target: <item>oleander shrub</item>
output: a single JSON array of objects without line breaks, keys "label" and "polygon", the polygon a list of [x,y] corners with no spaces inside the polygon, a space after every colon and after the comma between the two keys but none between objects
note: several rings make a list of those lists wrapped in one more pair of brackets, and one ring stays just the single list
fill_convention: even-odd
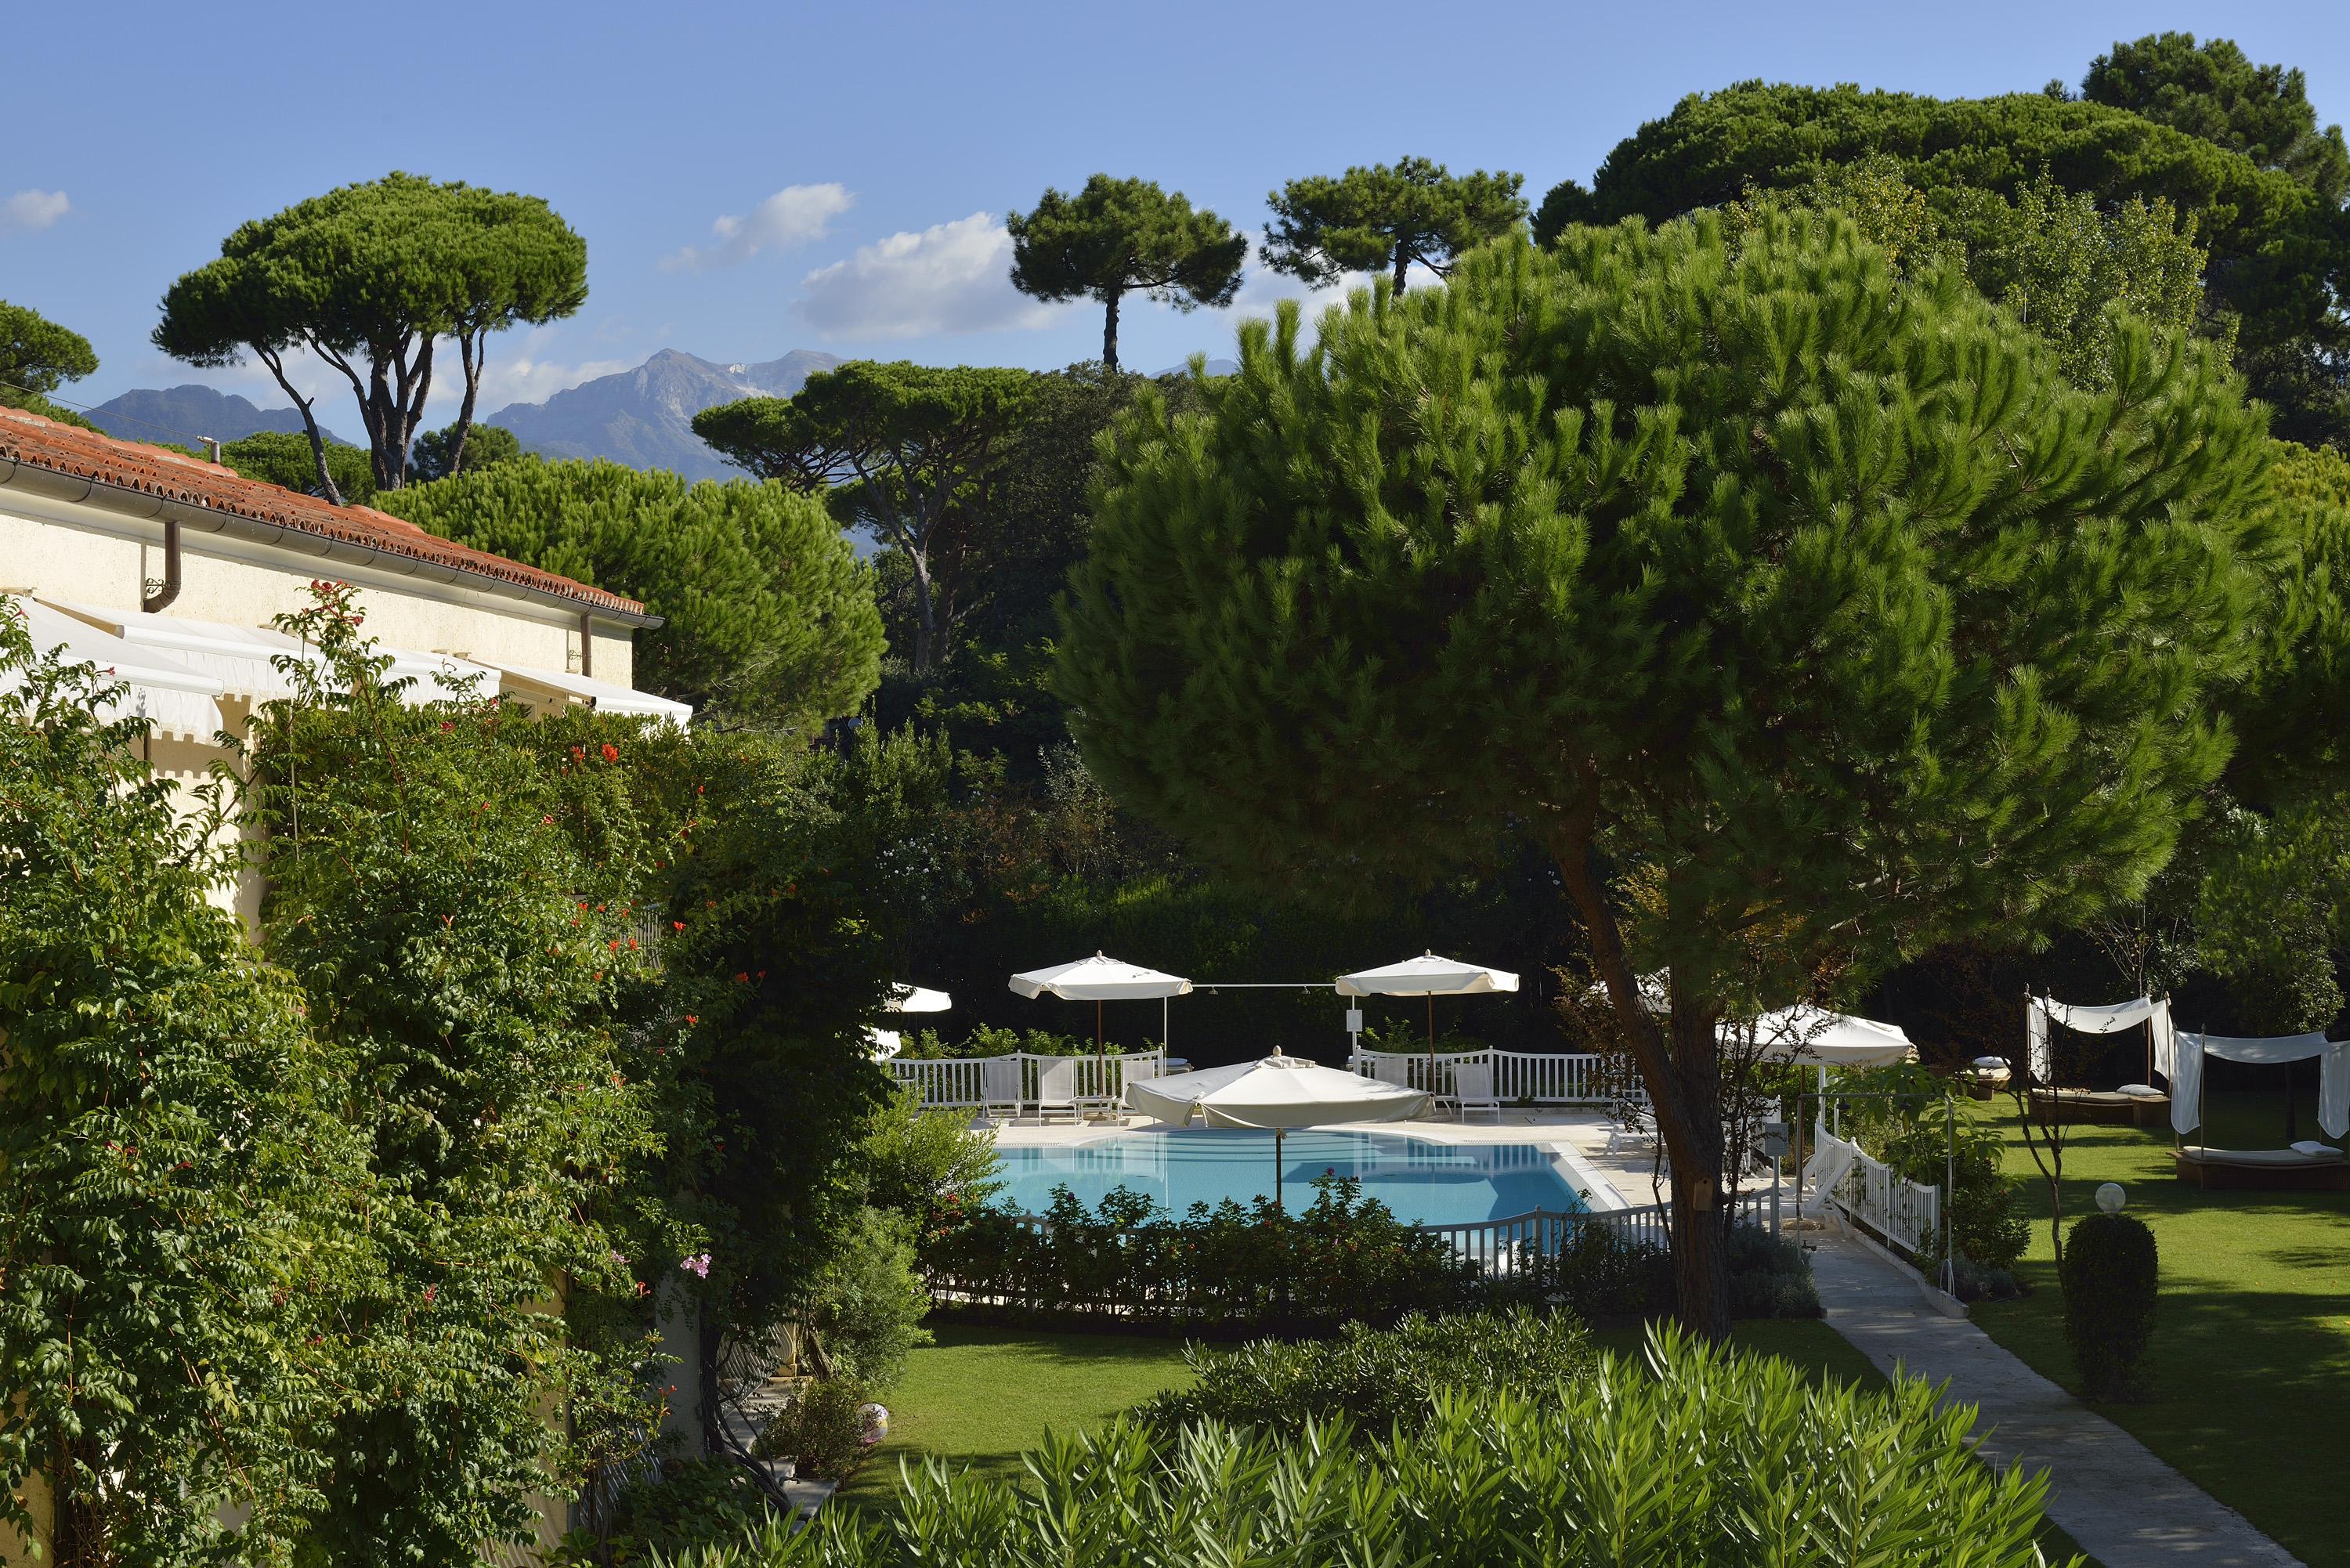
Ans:
[{"label": "oleander shrub", "polygon": [[1481,1284],[1476,1269],[1440,1237],[1403,1224],[1382,1203],[1363,1197],[1357,1180],[1326,1175],[1314,1180],[1315,1199],[1294,1215],[1261,1197],[1253,1203],[1196,1204],[1182,1217],[1170,1216],[1128,1189],[1113,1189],[1090,1210],[1061,1187],[1039,1226],[996,1209],[966,1210],[935,1228],[922,1245],[922,1263],[938,1313],[981,1321],[1169,1329],[1220,1338],[1265,1333],[1327,1333],[1348,1322],[1391,1323],[1408,1312],[1446,1310],[1473,1303]]},{"label": "oleander shrub", "polygon": [[2094,1399],[2123,1399],[2135,1391],[2137,1369],[2152,1336],[2158,1293],[2158,1255],[2154,1235],[2142,1221],[2119,1213],[2088,1215],[2070,1231],[2059,1272],[2064,1295],[2065,1336],[2087,1394]]},{"label": "oleander shrub", "polygon": [[862,1467],[870,1451],[860,1411],[868,1397],[867,1391],[848,1378],[834,1378],[807,1383],[788,1398],[760,1434],[755,1446],[760,1458],[793,1460],[799,1475],[844,1481],[852,1478]]},{"label": "oleander shrub", "polygon": [[1194,1381],[1153,1397],[1132,1412],[1144,1425],[1170,1435],[1190,1421],[1211,1420],[1229,1426],[1289,1429],[1306,1418],[1345,1418],[1358,1434],[1375,1435],[1427,1419],[1447,1390],[1481,1386],[1538,1398],[1556,1384],[1589,1373],[1597,1358],[1583,1323],[1571,1314],[1518,1308],[1503,1312],[1469,1312],[1436,1316],[1412,1313],[1385,1331],[1359,1323],[1347,1324],[1332,1338],[1295,1342],[1263,1338],[1225,1351],[1192,1345],[1184,1355]]},{"label": "oleander shrub", "polygon": [[1821,1316],[1825,1311],[1800,1245],[1756,1225],[1742,1224],[1731,1227],[1728,1250],[1732,1316],[1739,1318],[1809,1318]]},{"label": "oleander shrub", "polygon": [[1519,1565],[1968,1564],[1970,1568],[2036,1568],[2045,1477],[1981,1465],[1973,1449],[1974,1411],[1937,1408],[1935,1389],[1918,1379],[1866,1390],[1833,1379],[1815,1388],[1789,1363],[1692,1341],[1659,1327],[1643,1357],[1601,1356],[1585,1374],[1531,1395],[1505,1388],[1444,1392],[1417,1428],[1381,1434],[1319,1416],[1284,1429],[1190,1419],[1170,1436],[1129,1417],[1087,1434],[1052,1437],[1031,1456],[1024,1485],[954,1474],[934,1462],[910,1477],[894,1515],[828,1511],[816,1528],[795,1534],[777,1525],[684,1558],[679,1568],[908,1568],[915,1564],[1052,1563],[1063,1568],[1189,1568],[1195,1564],[1413,1564],[1417,1568],[1515,1568]]}]

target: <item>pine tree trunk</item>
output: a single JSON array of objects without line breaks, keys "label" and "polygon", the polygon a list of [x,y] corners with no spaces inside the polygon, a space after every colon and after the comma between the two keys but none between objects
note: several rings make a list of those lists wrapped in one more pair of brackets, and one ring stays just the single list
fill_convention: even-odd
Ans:
[{"label": "pine tree trunk", "polygon": [[1392,278],[1394,294],[1399,297],[1405,291],[1408,268],[1409,261],[1409,252],[1405,246],[1399,244],[1395,253],[1393,263]]},{"label": "pine tree trunk", "polygon": [[1731,1322],[1727,1262],[1723,1134],[1721,1121],[1717,1017],[1694,1001],[1675,995],[1670,1024],[1674,1074],[1679,1083],[1687,1128],[1671,1150],[1671,1240],[1678,1320],[1692,1334],[1711,1342],[1727,1338]]},{"label": "pine tree trunk", "polygon": [[909,549],[908,554],[913,575],[917,616],[913,666],[915,675],[927,675],[933,669],[936,652],[935,600],[926,551]]},{"label": "pine tree trunk", "polygon": [[1118,371],[1118,334],[1119,309],[1121,295],[1113,291],[1107,296],[1106,306],[1103,353],[1104,363],[1107,371],[1113,374]]}]

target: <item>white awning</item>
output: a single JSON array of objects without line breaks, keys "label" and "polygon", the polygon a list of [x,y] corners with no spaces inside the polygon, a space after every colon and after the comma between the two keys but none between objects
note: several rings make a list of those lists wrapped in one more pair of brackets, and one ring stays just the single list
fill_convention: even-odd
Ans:
[{"label": "white awning", "polygon": [[691,720],[692,705],[574,673],[501,663],[495,667],[506,677],[505,688],[521,687],[527,695],[582,701],[600,712],[660,717],[682,727]]},{"label": "white awning", "polygon": [[392,662],[381,678],[386,680],[411,680],[401,700],[410,706],[422,706],[437,701],[453,701],[468,696],[461,682],[472,679],[470,700],[478,701],[495,697],[502,688],[499,674],[489,667],[450,654],[417,651],[379,644],[374,650],[378,656],[389,656]]},{"label": "white awning", "polygon": [[[216,700],[226,691],[221,680],[153,648],[139,646],[76,617],[29,597],[8,594],[0,600],[25,616],[35,651],[42,656],[57,650],[65,662],[96,664],[105,684],[123,683],[128,689],[100,707],[99,716],[110,722],[134,716],[146,720],[153,732],[210,742],[224,725]],[[12,673],[0,677],[10,685],[22,685],[22,677]]]},{"label": "white awning", "polygon": [[327,661],[317,651],[275,629],[240,627],[213,621],[107,608],[68,600],[46,598],[42,601],[115,635],[135,646],[161,649],[173,660],[221,681],[226,693],[255,703],[295,697],[293,684],[273,661],[283,656],[300,659],[323,671]]}]

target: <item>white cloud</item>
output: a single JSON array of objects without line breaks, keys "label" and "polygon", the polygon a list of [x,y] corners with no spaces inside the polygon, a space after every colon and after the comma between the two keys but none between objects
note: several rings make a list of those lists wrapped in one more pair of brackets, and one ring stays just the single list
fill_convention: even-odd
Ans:
[{"label": "white cloud", "polygon": [[993,215],[983,211],[919,232],[901,232],[859,249],[849,258],[813,271],[803,281],[803,296],[791,306],[794,317],[825,335],[837,337],[909,338],[938,334],[1038,327],[1050,323],[1061,309],[1022,295],[1009,283],[1013,241]]},{"label": "white cloud", "polygon": [[68,213],[71,206],[65,192],[28,189],[15,193],[0,203],[0,231],[38,231],[53,224]]},{"label": "white cloud", "polygon": [[[542,402],[554,394],[592,379],[635,368],[639,361],[620,359],[588,360],[570,363],[520,356],[501,359],[494,351],[483,375],[476,408],[477,418],[516,402]],[[444,390],[440,374],[436,373],[434,392],[429,412],[453,418],[463,396],[462,375],[452,379]]]},{"label": "white cloud", "polygon": [[824,237],[830,221],[850,209],[857,198],[837,182],[818,184],[788,186],[764,200],[747,215],[721,215],[712,224],[712,244],[706,247],[685,247],[660,261],[660,267],[664,272],[694,271],[742,264],[763,250],[792,248]]}]

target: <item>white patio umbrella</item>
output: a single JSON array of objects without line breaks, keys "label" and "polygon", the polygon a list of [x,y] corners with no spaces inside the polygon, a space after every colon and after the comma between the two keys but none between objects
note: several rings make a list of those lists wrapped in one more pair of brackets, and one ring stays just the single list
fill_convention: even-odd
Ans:
[{"label": "white patio umbrella", "polygon": [[1395,1121],[1426,1114],[1430,1095],[1277,1054],[1261,1060],[1129,1083],[1124,1098],[1128,1107],[1180,1127],[1197,1112],[1212,1127],[1274,1130],[1275,1137],[1276,1205],[1283,1199],[1282,1156],[1286,1129],[1296,1127]]},{"label": "white patio umbrella", "polygon": [[[1871,1066],[1904,1060],[1914,1051],[1914,1044],[1898,1026],[1803,1004],[1763,1014],[1755,1023],[1755,1036],[1762,1059],[1822,1066]],[[1732,1026],[1725,1023],[1721,1029],[1727,1038]]]},{"label": "white patio umbrella", "polygon": [[1167,999],[1191,992],[1190,980],[1108,958],[1098,950],[1093,957],[1010,976],[1009,986],[1014,992],[1031,999],[1048,994],[1072,1001],[1093,1000],[1097,1004],[1097,1073],[1103,1071],[1102,1006],[1108,1000],[1162,1000],[1162,1048],[1167,1032]]},{"label": "white patio umbrella", "polygon": [[1357,997],[1375,995],[1419,995],[1428,997],[1429,1059],[1429,1085],[1435,1084],[1435,1038],[1433,1027],[1433,999],[1440,995],[1463,995],[1515,992],[1520,987],[1517,974],[1440,957],[1430,951],[1416,959],[1341,976],[1335,982],[1340,995]]},{"label": "white patio umbrella", "polygon": [[[936,1012],[950,1010],[952,1004],[950,993],[905,983],[896,983],[883,1002],[884,1010],[895,1012]],[[884,1060],[897,1055],[903,1044],[898,1031],[868,1027],[867,1032],[875,1058]]]}]

